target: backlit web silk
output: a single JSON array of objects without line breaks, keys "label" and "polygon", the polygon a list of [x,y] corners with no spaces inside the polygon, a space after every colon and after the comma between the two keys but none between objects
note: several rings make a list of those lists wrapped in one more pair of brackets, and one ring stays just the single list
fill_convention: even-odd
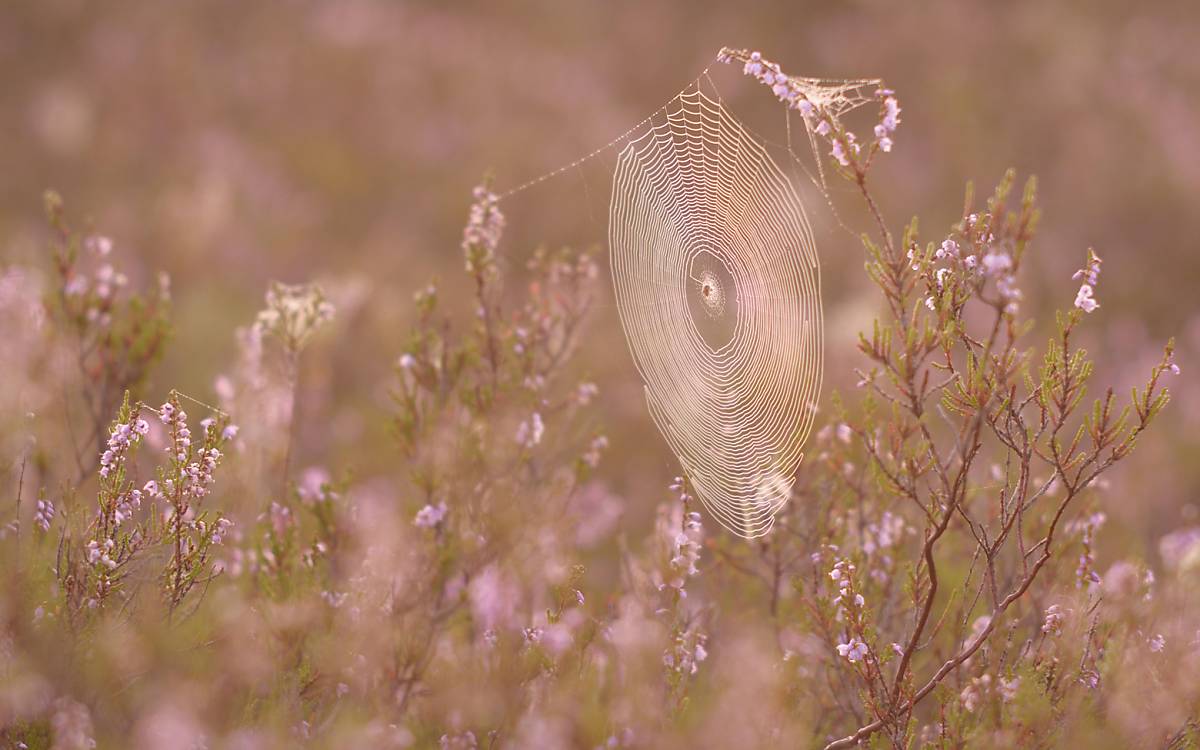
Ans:
[{"label": "backlit web silk", "polygon": [[770,155],[723,106],[697,88],[680,94],[642,135],[631,139],[620,155],[614,174],[609,226],[610,253],[615,296],[624,333],[643,380],[650,413],[706,508],[730,531],[748,538],[766,534],[788,497],[813,420],[822,376],[822,316],[818,261],[811,229],[794,188]]},{"label": "backlit web silk", "polygon": [[[811,229],[793,185],[759,141],[700,86],[704,82],[716,87],[707,70],[663,106],[603,146],[499,194],[500,201],[564,174],[623,144],[613,179],[609,226],[611,268],[621,325],[642,379],[650,414],[687,474],[697,496],[719,522],[734,533],[749,538],[765,535],[788,498],[816,412],[822,374],[822,321],[819,268]],[[792,166],[808,172],[792,144],[793,115],[806,131],[816,171],[808,177],[826,200],[830,199],[816,130],[822,119],[840,128],[840,117],[877,100],[878,79],[830,80],[785,76],[773,65],[775,94],[785,101],[786,144],[772,144],[786,150]],[[746,65],[758,58],[748,50],[721,48],[717,62]],[[779,94],[783,80],[810,108]]]}]

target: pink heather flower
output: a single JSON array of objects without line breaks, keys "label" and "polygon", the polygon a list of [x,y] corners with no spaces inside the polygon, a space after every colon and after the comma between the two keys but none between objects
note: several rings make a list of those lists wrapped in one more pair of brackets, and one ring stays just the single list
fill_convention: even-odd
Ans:
[{"label": "pink heather flower", "polygon": [[997,274],[1001,272],[1008,271],[1012,266],[1012,260],[1007,254],[1001,253],[989,252],[982,260],[984,269],[990,274]]},{"label": "pink heather flower", "polygon": [[949,257],[958,257],[959,253],[959,248],[956,242],[952,239],[946,239],[941,243],[940,247],[936,250],[934,255],[935,259],[943,259]]},{"label": "pink heather flower", "polygon": [[606,450],[609,444],[607,437],[601,435],[592,440],[588,448],[582,456],[582,460],[590,467],[594,469],[599,465],[603,451]]},{"label": "pink heather flower", "polygon": [[1162,634],[1157,634],[1148,640],[1148,644],[1151,651],[1155,653],[1161,653],[1165,647],[1165,639]]},{"label": "pink heather flower", "polygon": [[414,518],[414,525],[420,528],[433,528],[441,523],[444,519],[448,510],[446,503],[442,502],[435,506],[428,504],[423,507]]},{"label": "pink heather flower", "polygon": [[1077,308],[1082,309],[1086,313],[1090,313],[1100,306],[1094,298],[1094,293],[1101,269],[1102,260],[1093,250],[1089,249],[1087,262],[1085,266],[1074,273],[1072,279],[1083,280],[1073,305]]},{"label": "pink heather flower", "polygon": [[34,519],[34,524],[44,532],[48,532],[51,523],[56,513],[55,508],[51,501],[43,499],[37,501]]},{"label": "pink heather flower", "polygon": [[312,502],[321,498],[325,494],[323,490],[331,481],[331,477],[328,471],[321,467],[312,466],[305,469],[301,474],[297,490],[301,499],[306,502]]},{"label": "pink heather flower", "polygon": [[901,109],[895,96],[888,96],[884,101],[885,113],[880,125],[886,132],[890,133],[895,131],[900,121],[899,116]]},{"label": "pink heather flower", "polygon": [[1094,287],[1098,283],[1098,279],[1101,269],[1102,260],[1093,250],[1089,249],[1087,263],[1084,268],[1077,270],[1072,277],[1075,280],[1083,279],[1084,283]]},{"label": "pink heather flower", "polygon": [[826,136],[831,132],[831,126],[828,120],[821,120],[815,128],[815,132],[819,135]]},{"label": "pink heather flower", "polygon": [[522,421],[518,427],[516,434],[516,440],[523,448],[530,449],[540,443],[544,432],[544,424],[539,413],[534,412],[529,420]]},{"label": "pink heather flower", "polygon": [[1061,634],[1063,622],[1065,618],[1066,612],[1057,604],[1052,604],[1046,609],[1043,624],[1041,628],[1042,632],[1047,634],[1056,636]]},{"label": "pink heather flower", "polygon": [[576,403],[581,406],[586,405],[599,393],[599,388],[595,383],[587,382],[583,382],[577,388],[575,394]]},{"label": "pink heather flower", "polygon": [[543,628],[535,626],[533,627],[528,627],[523,629],[522,634],[526,646],[540,642],[544,633]]},{"label": "pink heather flower", "polygon": [[856,637],[852,637],[848,642],[841,643],[836,646],[839,656],[846,658],[849,662],[854,663],[861,661],[867,656],[868,650],[866,644]]},{"label": "pink heather flower", "polygon": [[64,288],[64,291],[67,296],[78,296],[87,292],[88,288],[88,281],[86,277],[82,275],[74,275],[67,283]]},{"label": "pink heather flower", "polygon": [[834,140],[832,144],[832,149],[830,153],[843,167],[848,167],[850,163],[841,140]]},{"label": "pink heather flower", "polygon": [[231,440],[235,438],[239,431],[239,427],[235,424],[230,424],[225,427],[222,433],[222,440]]},{"label": "pink heather flower", "polygon": [[991,681],[990,675],[985,674],[980,677],[974,678],[960,694],[960,699],[966,711],[970,712],[974,712],[978,706],[983,694],[989,688]]},{"label": "pink heather flower", "polygon": [[463,231],[462,247],[467,259],[467,270],[471,273],[483,272],[491,264],[505,226],[505,217],[498,207],[499,197],[484,186],[477,186],[474,191],[474,202],[471,207],[467,223]]},{"label": "pink heather flower", "polygon": [[439,750],[475,750],[478,746],[476,737],[473,732],[468,731],[462,734],[456,735],[443,734],[439,740]]},{"label": "pink heather flower", "polygon": [[1075,307],[1081,309],[1086,313],[1091,313],[1100,306],[1093,296],[1093,287],[1086,283],[1081,285],[1077,293],[1074,303]]},{"label": "pink heather flower", "polygon": [[1166,535],[1159,540],[1158,549],[1166,569],[1172,571],[1181,569],[1189,559],[1194,556],[1200,556],[1200,526],[1189,526]]},{"label": "pink heather flower", "polygon": [[86,558],[89,563],[93,565],[99,565],[111,570],[117,568],[117,563],[109,556],[116,543],[111,539],[106,539],[102,544],[94,539],[89,541],[86,547]]},{"label": "pink heather flower", "polygon": [[110,254],[113,246],[113,242],[110,238],[103,236],[90,236],[85,239],[84,244],[86,250],[91,253],[99,257],[104,257]]},{"label": "pink heather flower", "polygon": [[138,420],[135,424],[119,423],[113,426],[110,436],[100,458],[100,477],[107,477],[113,472],[118,470],[125,462],[128,452],[132,447],[137,445],[141,438],[148,430],[148,424],[143,432],[144,420]]}]

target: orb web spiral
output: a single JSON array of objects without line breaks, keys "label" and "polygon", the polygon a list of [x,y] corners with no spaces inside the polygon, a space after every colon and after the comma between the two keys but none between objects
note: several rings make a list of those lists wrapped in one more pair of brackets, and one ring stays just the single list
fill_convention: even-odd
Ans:
[{"label": "orb web spiral", "polygon": [[687,474],[697,496],[716,519],[734,533],[748,538],[766,534],[789,496],[815,412],[822,374],[822,317],[818,262],[812,233],[797,193],[771,156],[720,103],[696,89],[679,95],[660,124],[653,125],[621,151],[614,175],[609,230],[612,277],[621,324],[641,377],[650,414]]}]

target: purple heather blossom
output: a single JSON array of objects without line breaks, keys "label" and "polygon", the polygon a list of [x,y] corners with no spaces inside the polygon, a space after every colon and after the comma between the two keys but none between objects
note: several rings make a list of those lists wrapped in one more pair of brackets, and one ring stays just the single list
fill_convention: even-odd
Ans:
[{"label": "purple heather blossom", "polygon": [[594,469],[599,465],[603,451],[606,450],[609,444],[607,437],[601,435],[594,438],[583,455],[582,460],[590,467]]},{"label": "purple heather blossom", "polygon": [[861,661],[866,658],[868,651],[867,645],[856,637],[852,637],[848,642],[841,643],[836,646],[839,656],[846,658],[849,662],[854,663]]},{"label": "purple heather blossom", "polygon": [[1093,250],[1089,249],[1087,262],[1085,266],[1074,273],[1071,278],[1082,281],[1073,305],[1087,313],[1091,313],[1100,306],[1094,295],[1101,269],[1102,260]]},{"label": "purple heather blossom", "polygon": [[120,422],[114,425],[100,459],[100,475],[105,478],[122,467],[127,457],[129,450],[135,446],[148,431],[148,426],[145,421],[140,419],[132,423]]},{"label": "purple heather blossom", "polygon": [[982,261],[983,267],[987,273],[994,275],[1010,270],[1012,267],[1012,258],[1003,252],[990,252],[983,257]]},{"label": "purple heather blossom", "polygon": [[1172,532],[1164,536],[1159,540],[1158,547],[1159,553],[1167,570],[1180,570],[1189,559],[1200,559],[1200,526],[1190,526]]},{"label": "purple heather blossom", "polygon": [[1093,289],[1090,285],[1085,283],[1079,289],[1073,305],[1087,313],[1092,312],[1100,306],[1093,296]]},{"label": "purple heather blossom", "polygon": [[519,425],[515,435],[517,443],[527,449],[532,448],[540,443],[544,433],[544,424],[539,413],[534,412],[531,416],[529,420],[522,421]]},{"label": "purple heather blossom", "polygon": [[111,253],[113,246],[113,241],[109,238],[105,236],[94,235],[87,237],[84,241],[84,246],[87,251],[98,257],[106,257]]},{"label": "purple heather blossom", "polygon": [[467,271],[473,274],[487,271],[490,267],[505,226],[505,217],[497,206],[499,198],[485,186],[477,186],[474,191],[474,202],[470,209],[468,221],[463,231],[462,247],[467,258],[466,265]]},{"label": "purple heather blossom", "polygon": [[840,139],[835,139],[832,144],[832,148],[830,153],[838,163],[845,167],[849,166],[850,163],[843,145]]},{"label": "purple heather blossom", "polygon": [[39,499],[36,504],[36,508],[34,518],[34,524],[44,532],[48,532],[51,523],[55,515],[56,511],[52,502],[47,499]]},{"label": "purple heather blossom", "polygon": [[1040,630],[1044,633],[1057,636],[1062,633],[1062,628],[1066,613],[1058,604],[1052,604],[1046,609],[1043,624]]},{"label": "purple heather blossom", "polygon": [[429,504],[420,509],[414,518],[414,525],[421,528],[432,528],[442,523],[448,511],[447,505],[443,501],[436,506]]}]

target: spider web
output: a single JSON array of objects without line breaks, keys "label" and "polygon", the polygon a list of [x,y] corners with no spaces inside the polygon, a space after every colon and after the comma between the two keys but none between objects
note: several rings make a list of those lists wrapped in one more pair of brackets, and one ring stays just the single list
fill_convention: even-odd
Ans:
[{"label": "spider web", "polygon": [[679,95],[663,121],[631,141],[620,154],[614,176],[609,225],[610,256],[617,307],[629,347],[643,380],[650,414],[682,465],[703,505],[730,531],[748,538],[764,535],[788,498],[813,420],[822,377],[822,316],[818,262],[813,235],[797,193],[772,157],[720,103],[697,89]]},{"label": "spider web", "polygon": [[[723,526],[745,539],[766,535],[788,499],[816,413],[823,371],[823,328],[818,257],[811,228],[796,190],[763,144],[782,149],[825,198],[835,216],[815,132],[818,114],[831,121],[873,101],[878,79],[833,80],[788,77],[816,109],[802,120],[817,170],[814,176],[793,148],[791,111],[785,110],[786,144],[776,143],[751,131],[727,111],[707,68],[681,92],[616,138],[575,160],[499,194],[500,201],[570,171],[621,145],[613,179],[608,229],[611,269],[619,318],[632,356],[642,378],[649,412],[703,504]],[[717,60],[747,62],[751,52],[722,48]],[[716,99],[701,88],[707,81]]]}]

